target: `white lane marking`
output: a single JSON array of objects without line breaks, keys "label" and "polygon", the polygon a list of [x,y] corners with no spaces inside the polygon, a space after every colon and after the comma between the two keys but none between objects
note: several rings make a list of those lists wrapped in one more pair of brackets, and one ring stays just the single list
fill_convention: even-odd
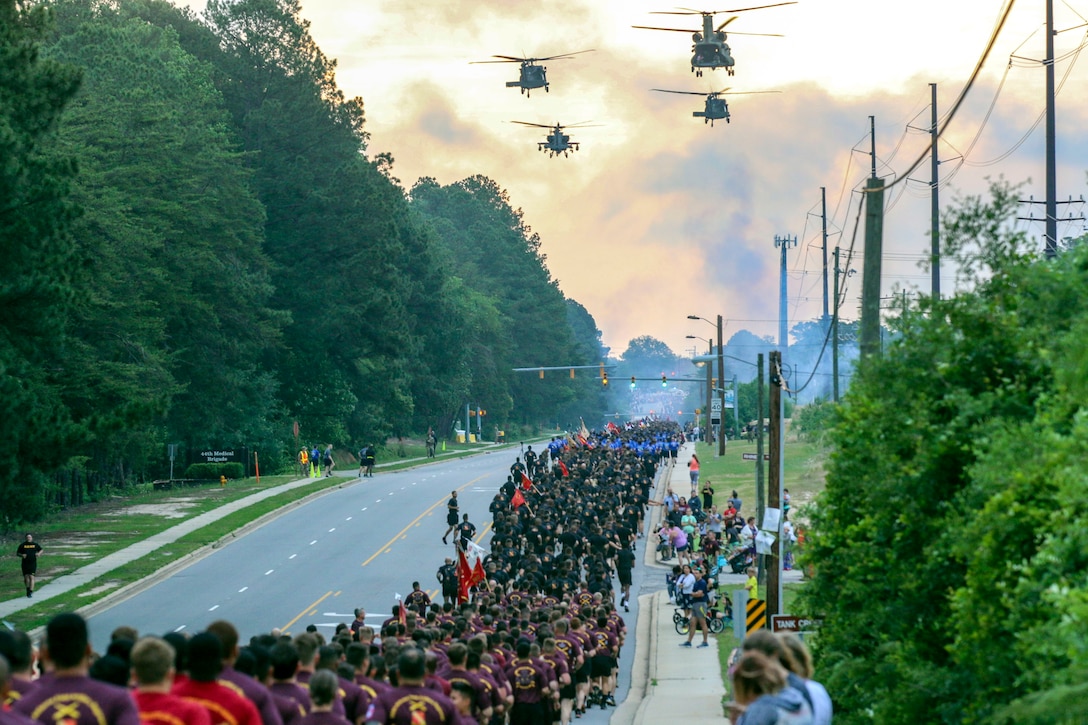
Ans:
[{"label": "white lane marking", "polygon": [[248,586],[245,586],[238,591],[238,593],[242,593],[246,591],[248,588]]},{"label": "white lane marking", "polygon": [[382,500],[383,499],[378,499],[377,498],[376,503],[380,503]]},{"label": "white lane marking", "polygon": [[346,521],[348,521],[352,520],[352,517],[350,516],[346,518]]},{"label": "white lane marking", "polygon": [[218,604],[213,606],[207,611],[214,611],[219,608],[220,605],[219,606]]},{"label": "white lane marking", "polygon": [[274,572],[274,569],[271,569],[265,572],[265,576],[267,576]]},{"label": "white lane marking", "polygon": [[367,510],[367,507],[364,507],[360,510],[364,512]]},{"label": "white lane marking", "polygon": [[292,554],[289,558],[289,559],[293,559],[297,557],[297,554]]},{"label": "white lane marking", "polygon": [[405,487],[401,487],[400,491],[401,489],[402,491],[405,490]]},{"label": "white lane marking", "polygon": [[329,533],[331,533],[335,531],[336,530],[334,526],[333,528],[329,529]]},{"label": "white lane marking", "polygon": [[312,540],[309,545],[311,545],[311,546],[317,543],[317,540]]},{"label": "white lane marking", "polygon": [[185,629],[186,625],[183,624],[175,629],[174,632],[179,632]]}]

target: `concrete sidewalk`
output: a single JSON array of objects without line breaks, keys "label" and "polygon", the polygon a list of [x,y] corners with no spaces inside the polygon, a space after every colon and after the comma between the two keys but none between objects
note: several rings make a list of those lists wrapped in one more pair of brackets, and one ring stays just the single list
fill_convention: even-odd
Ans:
[{"label": "concrete sidewalk", "polygon": [[[686,725],[721,725],[724,719],[722,704],[727,692],[722,679],[717,637],[710,634],[708,648],[689,648],[678,646],[687,639],[676,632],[672,617],[676,607],[670,603],[666,591],[640,596],[631,692],[610,720],[611,725],[656,725],[663,722],[682,722]],[[676,493],[686,497],[691,489],[687,463],[695,449],[693,442],[681,447],[675,463],[659,484],[655,498],[660,501],[669,486]],[[646,543],[644,563],[647,578],[659,573],[662,580],[677,561],[658,563],[656,553],[656,544],[651,536]],[[743,574],[720,573],[719,588],[726,590],[743,588],[746,578]],[[664,516],[664,507],[652,507],[647,527],[651,532]],[[784,582],[799,582],[803,578],[800,571],[786,571]],[[701,633],[696,633],[693,646],[701,642]]]}]

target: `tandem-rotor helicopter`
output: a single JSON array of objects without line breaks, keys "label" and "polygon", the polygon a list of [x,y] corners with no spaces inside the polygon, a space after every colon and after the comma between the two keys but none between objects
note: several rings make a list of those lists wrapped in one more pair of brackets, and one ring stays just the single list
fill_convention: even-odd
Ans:
[{"label": "tandem-rotor helicopter", "polygon": [[538,142],[538,150],[548,153],[551,158],[561,154],[566,158],[570,152],[579,150],[579,142],[571,141],[569,134],[562,133],[564,128],[586,128],[601,125],[584,122],[565,126],[557,122],[554,126],[520,121],[512,121],[512,123],[531,127],[544,128],[550,131],[544,142]]},{"label": "tandem-rotor helicopter", "polygon": [[779,93],[779,90],[765,91],[731,92],[729,88],[707,93],[690,91],[683,91],[653,88],[652,91],[666,93],[688,95],[705,96],[705,106],[703,111],[693,111],[691,116],[704,118],[704,124],[709,122],[713,128],[714,121],[724,119],[727,123],[731,122],[727,101],[721,96],[728,95],[762,94],[767,93]]},{"label": "tandem-rotor helicopter", "polygon": [[546,74],[548,68],[537,64],[545,61],[571,58],[576,55],[593,51],[594,49],[573,52],[554,56],[537,58],[523,58],[501,55],[491,56],[499,60],[476,61],[470,64],[521,63],[519,80],[506,82],[506,87],[520,87],[521,93],[529,97],[532,89],[544,88],[545,92],[549,92],[549,85]]},{"label": "tandem-rotor helicopter", "polygon": [[[700,78],[704,69],[725,68],[730,76],[734,75],[735,62],[731,54],[730,48],[726,41],[727,36],[723,29],[737,18],[735,14],[714,28],[714,18],[716,14],[736,13],[769,8],[792,4],[796,4],[797,0],[745,8],[710,11],[704,11],[681,8],[676,11],[659,11],[650,14],[673,15],[702,15],[702,32],[696,31],[692,35],[693,44],[692,49],[691,70]],[[636,28],[680,32],[693,32],[685,29],[643,26],[632,26]],[[745,35],[771,37],[783,37],[779,34],[751,33],[733,33],[739,35]]]}]

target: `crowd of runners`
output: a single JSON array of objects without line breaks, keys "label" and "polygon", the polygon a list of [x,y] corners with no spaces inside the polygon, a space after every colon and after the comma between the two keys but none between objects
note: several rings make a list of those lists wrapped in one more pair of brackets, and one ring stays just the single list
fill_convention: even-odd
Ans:
[{"label": "crowd of runners", "polygon": [[[255,634],[244,642],[233,624],[220,620],[192,637],[177,633],[151,637],[125,626],[113,632],[107,652],[92,654],[86,623],[78,614],[60,614],[49,623],[38,653],[25,633],[0,630],[0,725],[135,725],[142,721],[173,725],[335,725],[371,723],[406,725],[567,725],[591,707],[614,707],[619,655],[628,630],[619,609],[628,610],[635,546],[660,460],[675,455],[684,436],[676,424],[646,421],[551,441],[543,451],[524,450],[490,506],[493,519],[489,554],[480,561],[481,576],[465,581],[466,569],[453,565],[455,579],[443,586],[444,604],[432,603],[418,585],[378,628],[369,626],[361,607],[327,639],[312,625],[297,635],[277,631]],[[457,557],[463,559],[472,537],[455,536]],[[465,521],[450,520],[451,531]]]}]

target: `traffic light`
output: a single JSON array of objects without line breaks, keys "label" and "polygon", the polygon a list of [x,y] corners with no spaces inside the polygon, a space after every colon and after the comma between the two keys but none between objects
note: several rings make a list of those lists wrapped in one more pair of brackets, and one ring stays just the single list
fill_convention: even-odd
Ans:
[{"label": "traffic light", "polygon": [[663,373],[661,377],[661,383],[663,388],[667,388],[667,376]]},{"label": "traffic light", "polygon": [[603,386],[607,386],[609,381],[608,380],[608,376],[607,372],[603,371],[602,371],[601,375],[602,383]]},{"label": "traffic light", "polygon": [[632,390],[636,388],[636,378],[635,376],[631,376],[630,382],[630,386]]}]

